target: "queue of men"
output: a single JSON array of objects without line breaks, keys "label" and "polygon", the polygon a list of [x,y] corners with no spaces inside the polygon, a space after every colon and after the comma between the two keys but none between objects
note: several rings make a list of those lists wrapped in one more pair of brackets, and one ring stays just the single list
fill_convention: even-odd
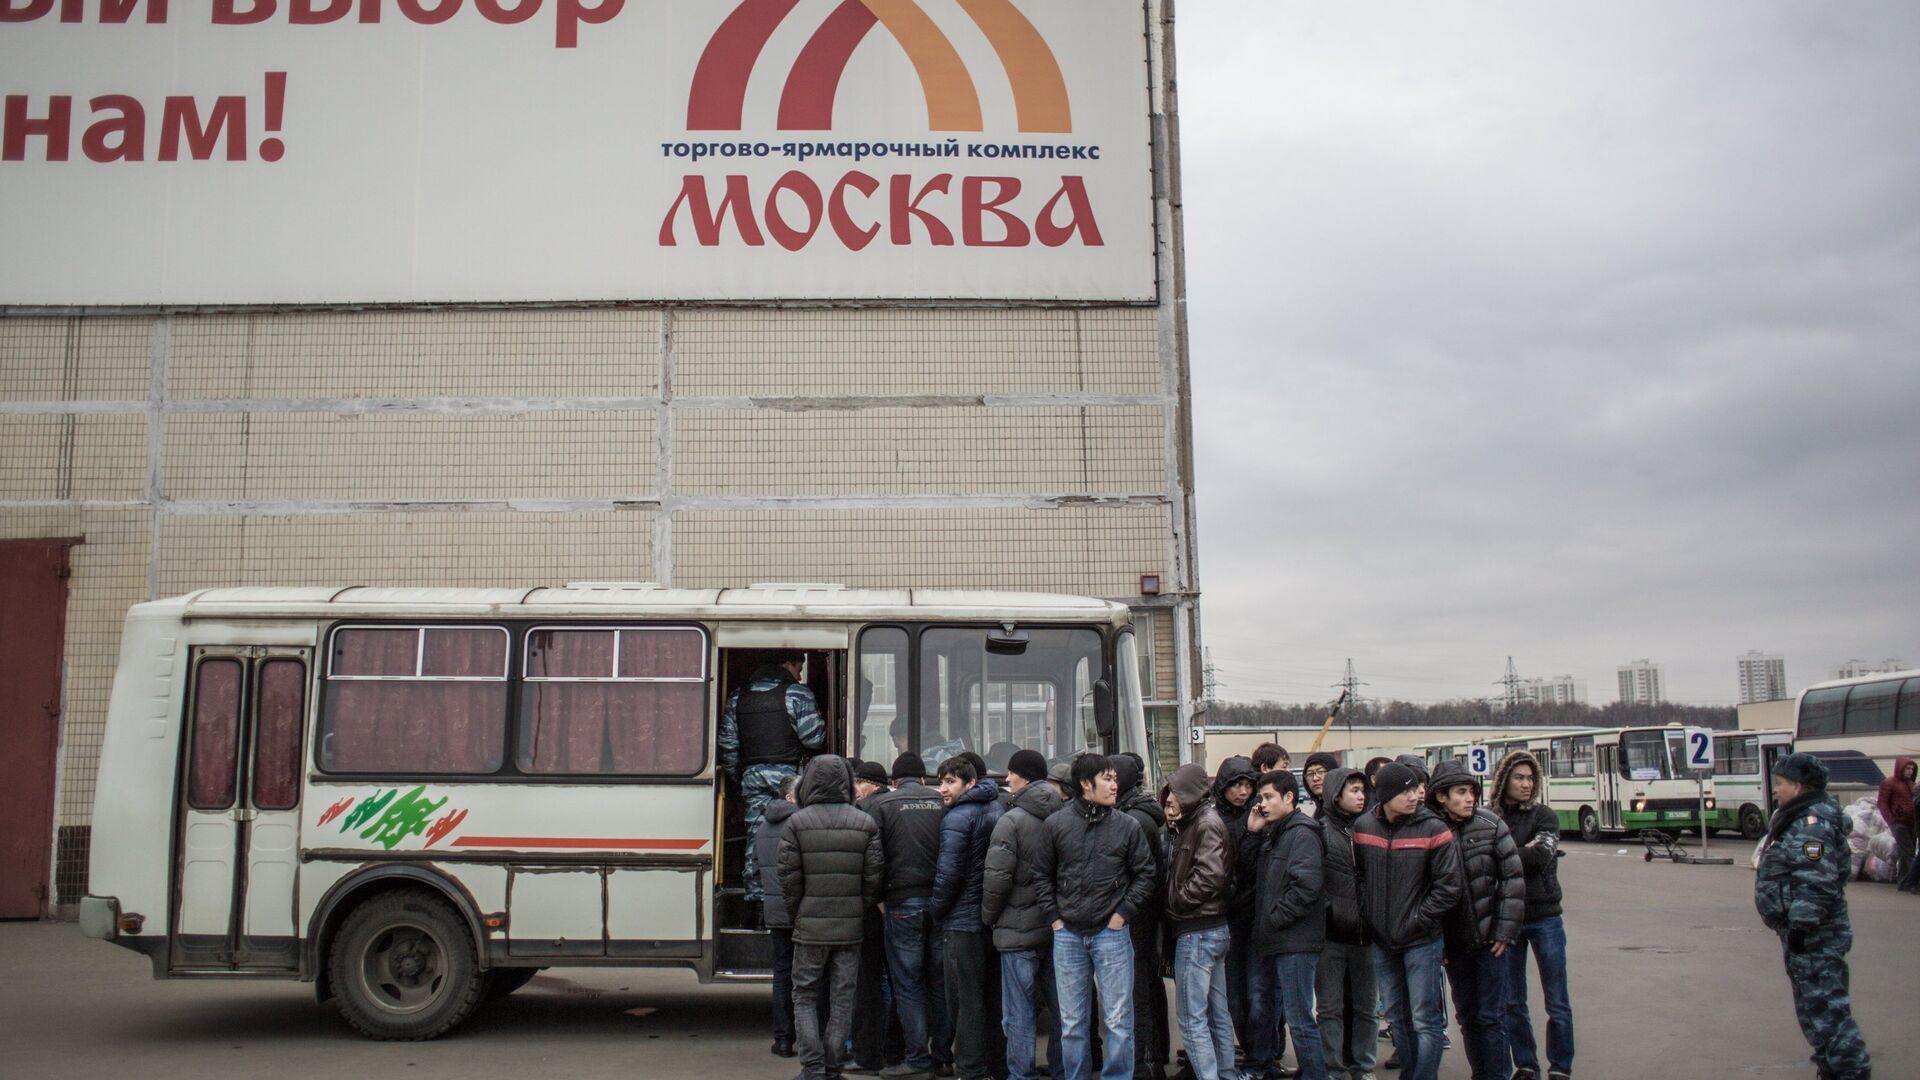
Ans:
[{"label": "queue of men", "polygon": [[1002,782],[970,751],[943,760],[931,779],[917,756],[903,752],[890,769],[820,754],[783,785],[754,844],[777,946],[774,1053],[798,1055],[803,1079],[872,1072],[892,1080],[931,1078],[1161,1078],[1170,1074],[1168,974],[1188,1075],[1200,1080],[1372,1078],[1384,1016],[1401,1077],[1432,1080],[1446,1050],[1447,984],[1475,1080],[1535,1080],[1543,1074],[1525,1002],[1526,952],[1532,947],[1549,1004],[1545,1077],[1570,1078],[1574,1050],[1555,862],[1558,827],[1536,800],[1540,764],[1521,751],[1500,762],[1493,807],[1481,806],[1481,782],[1450,762],[1429,777],[1419,761],[1371,762],[1370,775],[1316,753],[1297,778],[1283,750],[1269,743],[1252,758],[1229,758],[1212,777],[1196,764],[1178,768],[1155,797],[1135,756],[1087,753],[1051,765],[1032,749],[1011,754]]}]

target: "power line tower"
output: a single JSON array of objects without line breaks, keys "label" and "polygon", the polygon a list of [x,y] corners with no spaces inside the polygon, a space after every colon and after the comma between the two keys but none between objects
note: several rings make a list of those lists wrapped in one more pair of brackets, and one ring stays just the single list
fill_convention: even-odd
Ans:
[{"label": "power line tower", "polygon": [[1203,653],[1203,694],[1206,704],[1210,707],[1217,701],[1217,690],[1221,684],[1218,678],[1216,668],[1212,660],[1210,648],[1206,648]]},{"label": "power line tower", "polygon": [[1510,654],[1507,658],[1506,672],[1503,678],[1496,681],[1496,685],[1502,685],[1504,689],[1503,701],[1505,710],[1513,710],[1518,706],[1520,699],[1520,688],[1521,680],[1517,673],[1513,658]]},{"label": "power line tower", "polygon": [[1352,659],[1347,657],[1343,679],[1333,685],[1335,689],[1342,690],[1350,707],[1356,707],[1362,702],[1358,690],[1362,686],[1371,685],[1357,679]]}]

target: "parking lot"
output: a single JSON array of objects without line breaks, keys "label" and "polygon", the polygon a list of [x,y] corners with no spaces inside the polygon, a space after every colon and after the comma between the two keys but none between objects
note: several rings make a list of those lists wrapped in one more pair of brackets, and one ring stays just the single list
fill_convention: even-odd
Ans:
[{"label": "parking lot", "polygon": [[[329,1006],[316,1005],[309,985],[280,982],[154,982],[144,957],[82,937],[71,923],[0,923],[0,955],[11,975],[0,992],[0,1071],[10,1078],[107,1075],[133,1069],[152,1080],[261,1075],[333,1075],[382,1080],[439,1078],[735,1077],[780,1080],[795,1073],[794,1063],[768,1055],[765,987],[703,986],[681,971],[553,969],[438,1042],[383,1044],[360,1040]],[[1753,913],[1746,843],[1716,840],[1716,853],[1741,856],[1734,868],[1646,864],[1637,843],[1571,844],[1563,865],[1578,1046],[1576,1074],[1586,1078],[1813,1076],[1791,1009],[1776,940]],[[1849,892],[1856,938],[1852,959],[1855,1009],[1881,1077],[1920,1077],[1920,1027],[1914,1017],[1920,960],[1920,898],[1896,894],[1888,886],[1854,885]],[[1466,1078],[1464,1056],[1449,1052],[1442,1076]]]}]

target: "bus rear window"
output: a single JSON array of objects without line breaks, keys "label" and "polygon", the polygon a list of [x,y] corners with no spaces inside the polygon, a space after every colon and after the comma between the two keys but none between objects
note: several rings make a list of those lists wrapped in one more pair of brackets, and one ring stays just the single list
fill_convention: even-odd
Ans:
[{"label": "bus rear window", "polygon": [[242,696],[242,668],[240,662],[232,659],[212,659],[201,663],[197,670],[188,789],[189,806],[199,810],[225,810],[234,804],[240,715]]},{"label": "bus rear window", "polygon": [[528,633],[516,756],[517,768],[526,773],[584,775],[693,775],[704,766],[705,634],[697,628],[538,628]]},{"label": "bus rear window", "polygon": [[317,754],[319,769],[329,773],[488,774],[498,771],[503,762],[508,706],[508,631],[503,627],[347,627],[332,632]]}]

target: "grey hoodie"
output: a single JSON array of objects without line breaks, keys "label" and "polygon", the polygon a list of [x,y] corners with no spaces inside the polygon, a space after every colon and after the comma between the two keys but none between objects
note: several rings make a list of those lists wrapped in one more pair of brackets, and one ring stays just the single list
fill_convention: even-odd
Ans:
[{"label": "grey hoodie", "polygon": [[1032,884],[1033,868],[1038,846],[1046,842],[1043,821],[1065,804],[1051,782],[1031,782],[1012,798],[1011,808],[994,824],[985,861],[981,913],[983,924],[991,929],[994,948],[1003,951],[1038,948],[1051,941],[1051,928],[1041,912]]}]

